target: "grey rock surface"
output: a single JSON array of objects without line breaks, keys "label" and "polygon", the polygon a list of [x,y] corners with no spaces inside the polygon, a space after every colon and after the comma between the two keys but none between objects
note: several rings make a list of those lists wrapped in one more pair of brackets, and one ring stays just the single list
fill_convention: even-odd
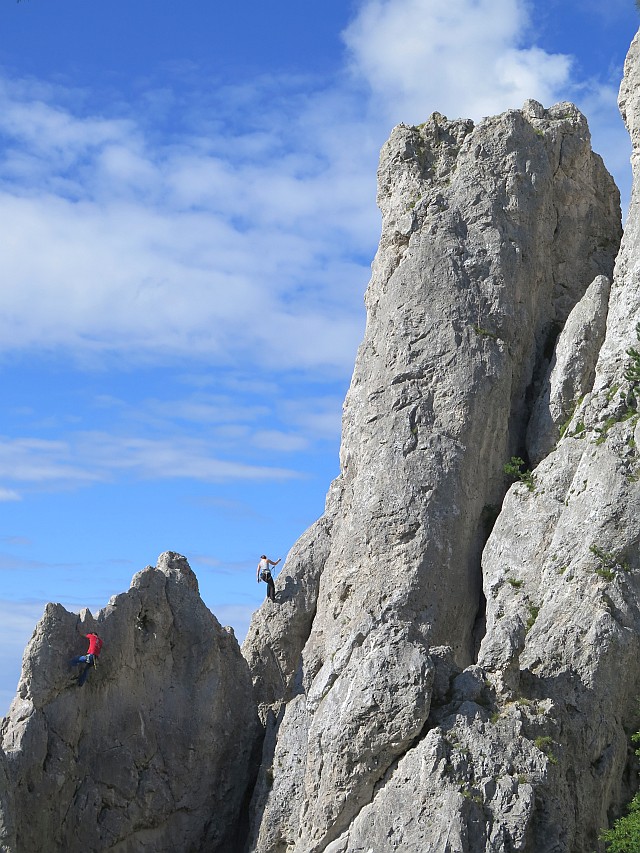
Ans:
[{"label": "grey rock surface", "polygon": [[[604,276],[611,277],[621,234],[618,193],[600,158],[592,152],[586,119],[569,103],[547,109],[531,100],[524,107],[481,122],[450,121],[436,113],[422,127],[397,126],[380,155],[378,202],[383,215],[382,234],[366,297],[367,324],[344,409],[340,477],[331,485],[323,518],[294,548],[278,582],[300,592],[300,615],[296,617],[297,593],[257,612],[242,650],[250,664],[268,734],[253,803],[250,849],[265,853],[380,850],[526,850],[532,831],[536,784],[546,784],[549,759],[535,744],[537,728],[524,711],[501,708],[511,695],[484,684],[501,666],[473,668],[485,627],[480,556],[506,489],[503,467],[510,456],[523,451],[533,402],[549,381],[562,405],[593,376],[595,354],[585,352],[575,378],[549,378],[556,338],[594,280],[586,300],[603,306]],[[505,681],[517,681],[527,622],[520,609],[503,625],[510,652],[500,651]],[[465,761],[458,760],[449,731],[465,744]],[[575,316],[578,329],[588,314],[586,301]],[[574,345],[580,334],[568,329],[564,339]],[[601,335],[599,309],[590,311]]]},{"label": "grey rock surface", "polygon": [[[391,770],[373,801],[364,808],[346,832],[325,848],[327,853],[355,853],[362,850],[435,851],[524,851],[535,810],[534,784],[542,782],[546,778],[548,760],[543,753],[525,739],[522,711],[514,705],[497,721],[491,721],[489,712],[472,701],[467,701],[441,719],[440,725],[432,727],[414,748],[406,753]],[[481,741],[484,747],[481,755],[476,748]]]},{"label": "grey rock surface", "polygon": [[[592,389],[579,404],[555,450],[535,470],[535,490],[531,493],[518,484],[511,489],[486,548],[483,561],[487,607],[487,630],[478,659],[504,699],[525,696],[535,702],[544,699],[548,706],[539,722],[556,759],[547,781],[535,794],[546,820],[531,829],[532,849],[584,852],[598,849],[597,832],[618,814],[638,782],[634,755],[630,754],[629,733],[638,729],[638,696],[640,685],[640,512],[637,391],[624,376],[631,360],[627,350],[637,344],[636,325],[640,320],[640,299],[637,269],[640,246],[638,155],[640,104],[640,52],[637,36],[628,55],[619,102],[633,141],[634,182],[631,207],[610,293],[605,340],[600,350]],[[513,630],[516,623],[526,624],[526,632]]]},{"label": "grey rock surface", "polygon": [[14,817],[15,811],[13,803],[12,790],[9,779],[4,752],[0,749],[0,853],[13,853],[16,849]]},{"label": "grey rock surface", "polygon": [[[340,475],[329,488],[324,515],[295,544],[276,583],[278,598],[257,611],[242,650],[204,606],[187,560],[169,551],[95,617],[50,604],[26,649],[18,694],[0,732],[0,852],[5,853],[106,850],[122,853],[306,853],[601,853],[598,833],[620,813],[637,784],[638,764],[628,737],[640,727],[640,424],[638,383],[628,373],[640,315],[640,191],[636,169],[640,152],[640,42],[635,39],[627,60],[619,103],[633,141],[634,191],[622,249],[618,193],[600,158],[592,152],[586,119],[568,102],[546,109],[535,101],[475,125],[434,115],[420,127],[397,126],[382,151],[378,178],[383,231],[366,298],[368,323],[344,409]],[[66,661],[86,648],[76,630],[97,630],[106,642],[99,666],[80,689]],[[502,466],[516,453],[533,463],[532,480],[508,486]],[[263,759],[254,784],[252,757],[261,748]]]},{"label": "grey rock surface", "polygon": [[[0,763],[0,789],[9,795],[8,822],[0,822],[8,853],[42,853],[110,850],[125,853],[170,853],[205,850],[226,853],[234,849],[242,800],[250,780],[251,754],[261,734],[247,665],[232,634],[223,629],[199,597],[197,579],[183,556],[167,551],[154,566],[135,574],[129,591],[114,597],[95,619],[88,610],[79,617],[56,604],[49,604],[26,650],[17,695],[2,726],[2,748],[6,761]],[[79,635],[94,629],[105,641],[98,665],[81,688],[68,664],[70,657],[86,652],[87,641]]]},{"label": "grey rock surface", "polygon": [[527,427],[527,451],[530,463],[535,466],[550,453],[563,433],[576,409],[593,386],[598,356],[605,338],[610,281],[604,276],[598,276],[572,311],[558,339],[553,356]]}]

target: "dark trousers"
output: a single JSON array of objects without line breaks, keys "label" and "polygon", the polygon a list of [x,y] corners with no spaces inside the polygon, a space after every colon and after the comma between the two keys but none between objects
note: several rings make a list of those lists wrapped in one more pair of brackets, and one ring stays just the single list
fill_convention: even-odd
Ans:
[{"label": "dark trousers", "polygon": [[267,586],[267,598],[268,598],[275,602],[276,598],[275,587],[274,581],[270,571],[266,570],[261,573],[261,578],[266,582]]}]

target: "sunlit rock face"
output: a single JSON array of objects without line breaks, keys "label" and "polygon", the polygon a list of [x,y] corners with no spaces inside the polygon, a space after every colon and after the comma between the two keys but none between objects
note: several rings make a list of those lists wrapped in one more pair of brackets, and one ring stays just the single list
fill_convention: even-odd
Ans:
[{"label": "sunlit rock face", "polygon": [[[105,850],[121,853],[387,853],[591,853],[600,849],[598,835],[619,812],[634,787],[636,766],[628,735],[639,728],[640,680],[640,368],[628,351],[638,344],[640,228],[637,176],[621,252],[618,190],[591,146],[586,119],[569,103],[548,108],[529,100],[523,107],[475,124],[434,115],[421,127],[397,126],[382,151],[378,178],[382,233],[367,294],[367,325],[344,408],[341,472],[329,489],[325,513],[294,545],[277,582],[278,599],[257,611],[242,650],[203,605],[188,562],[175,553],[164,554],[94,618],[49,604],[25,653],[18,694],[3,725],[0,758],[0,850],[4,853]],[[638,159],[640,140],[640,44],[635,40],[629,53],[619,101]],[[66,662],[87,648],[78,632],[97,631],[106,641],[99,665],[82,688]],[[521,456],[531,475],[510,486],[503,468],[512,456]],[[252,759],[261,749],[262,763],[255,779]]]},{"label": "sunlit rock face", "polygon": [[[57,604],[49,604],[25,652],[18,693],[3,724],[0,785],[0,850],[10,853],[76,853],[102,850],[152,853],[200,850],[227,852],[236,848],[242,801],[250,780],[250,760],[260,732],[249,672],[234,635],[222,628],[200,599],[196,577],[183,556],[169,552],[160,557],[157,565],[136,574],[128,592],[117,596],[94,619],[87,610],[78,617]],[[98,663],[82,687],[78,687],[78,672],[69,668],[69,658],[86,652],[88,631],[96,631],[105,641]]]},{"label": "sunlit rock face", "polygon": [[[397,126],[382,151],[377,181],[383,229],[366,298],[367,324],[344,409],[340,475],[330,488],[324,516],[295,545],[281,574],[278,604],[265,603],[255,617],[242,650],[250,664],[266,734],[261,773],[254,793],[249,849],[263,853],[378,850],[577,851],[618,790],[625,740],[620,715],[607,743],[591,744],[589,759],[600,763],[580,797],[600,797],[589,821],[576,810],[564,835],[557,828],[587,754],[564,764],[565,749],[584,747],[589,737],[582,700],[574,699],[583,740],[555,746],[568,716],[555,711],[569,675],[538,676],[532,642],[575,644],[567,620],[555,623],[542,592],[550,520],[541,507],[565,508],[567,467],[578,453],[603,452],[595,441],[571,438],[563,423],[586,407],[605,333],[610,282],[621,235],[618,193],[600,158],[592,152],[586,119],[568,102],[547,109],[530,100],[521,108],[475,124],[434,115],[421,127]],[[527,447],[543,461],[535,473],[535,492],[519,484],[506,495],[505,464],[515,454],[529,461]],[[588,607],[573,572],[555,576],[548,595],[576,593],[581,607]],[[604,665],[620,654],[597,630]],[[572,529],[583,555],[589,555],[584,521]],[[623,354],[633,325],[629,318],[618,342]],[[596,722],[612,705],[604,703],[589,724],[594,738]],[[601,580],[585,567],[583,573],[594,589]],[[482,551],[498,514],[498,520],[481,564]],[[570,618],[586,624],[575,603]],[[558,653],[552,666],[570,666]],[[605,464],[596,476],[611,480]],[[562,801],[553,808],[550,791]],[[533,416],[541,426],[528,431]]]}]

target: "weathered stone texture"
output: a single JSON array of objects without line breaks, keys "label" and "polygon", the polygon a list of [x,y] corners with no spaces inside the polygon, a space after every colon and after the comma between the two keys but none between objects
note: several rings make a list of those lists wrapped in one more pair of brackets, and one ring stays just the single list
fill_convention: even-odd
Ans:
[{"label": "weathered stone texture", "polygon": [[[255,793],[251,850],[303,853],[379,848],[390,832],[404,850],[418,850],[427,838],[444,839],[455,812],[461,839],[480,815],[473,799],[485,795],[496,813],[485,833],[487,850],[523,849],[533,806],[533,788],[518,777],[544,778],[548,761],[532,743],[523,741],[503,784],[492,789],[489,781],[521,720],[512,713],[509,724],[491,730],[490,766],[470,750],[469,768],[448,783],[446,732],[461,726],[456,715],[470,718],[469,743],[481,743],[491,725],[477,723],[463,691],[453,704],[439,734],[434,731],[436,708],[447,705],[451,677],[474,661],[483,626],[480,555],[505,490],[503,464],[523,447],[534,393],[550,385],[563,413],[592,377],[603,330],[598,308],[593,307],[594,341],[574,375],[552,373],[555,339],[594,278],[589,298],[601,307],[612,271],[620,236],[618,194],[599,157],[591,152],[587,122],[572,104],[559,104],[547,110],[531,100],[523,107],[477,124],[434,116],[421,127],[398,126],[381,152],[378,199],[383,217],[382,235],[366,297],[367,327],[344,408],[340,477],[333,483],[318,533],[306,534],[304,569],[299,546],[281,574],[292,587],[303,583],[302,572],[308,571],[307,591],[317,590],[317,601],[304,597],[305,632],[295,628],[293,648],[286,654],[293,601],[257,613],[244,646],[269,728],[260,780]],[[477,839],[429,849],[486,849]],[[514,618],[509,629],[517,646],[525,634],[525,623]],[[276,678],[269,674],[274,649],[281,665]],[[584,304],[575,317],[579,327],[589,312]],[[515,661],[510,654],[504,660],[507,676]]]},{"label": "weathered stone texture", "polygon": [[[204,606],[185,558],[170,553],[134,578],[130,591],[115,598],[96,618],[82,614],[82,632],[96,627],[107,643],[99,668],[80,690],[64,667],[69,656],[85,649],[76,632],[77,617],[50,604],[26,652],[18,695],[2,728],[0,759],[0,850],[4,853],[87,850],[232,852],[239,848],[252,751],[262,743],[262,761],[252,793],[246,850],[252,853],[591,853],[602,850],[597,836],[630,796],[638,766],[627,736],[640,727],[640,423],[637,388],[626,374],[640,316],[640,199],[636,166],[640,152],[640,41],[634,40],[626,65],[619,103],[633,141],[634,191],[622,249],[613,269],[621,235],[618,192],[591,144],[585,118],[568,102],[545,109],[535,101],[475,125],[434,115],[421,127],[398,126],[382,150],[378,178],[382,233],[366,298],[368,322],[344,408],[341,472],[330,488],[323,517],[296,542],[277,581],[278,603],[265,602],[254,618],[242,651]],[[502,466],[516,453],[532,461],[533,483],[507,486]]]},{"label": "weathered stone texture", "polygon": [[[206,850],[228,853],[235,846],[240,806],[250,779],[250,756],[260,732],[248,669],[233,635],[222,628],[199,597],[197,581],[185,558],[171,552],[161,555],[156,568],[149,567],[134,577],[129,592],[114,597],[95,619],[86,610],[78,617],[57,604],[49,604],[26,650],[18,694],[2,727],[2,742],[12,800],[10,807],[15,823],[15,842],[8,842],[9,853],[41,853],[109,850],[115,853],[170,853]],[[81,689],[67,663],[72,656],[86,652],[87,641],[76,631],[96,630],[105,641],[98,666]]]},{"label": "weathered stone texture", "polygon": [[527,453],[532,466],[537,464],[552,451],[578,405],[592,388],[595,376],[596,364],[605,337],[610,281],[604,276],[599,276],[592,283],[584,296],[572,311],[558,339],[553,356],[527,427]]},{"label": "weathered stone texture", "polygon": [[[627,59],[619,102],[633,140],[634,183],[631,206],[609,300],[605,340],[599,354],[592,390],[581,399],[556,449],[536,468],[534,493],[518,485],[510,490],[485,552],[483,562],[487,603],[487,631],[478,660],[506,697],[524,696],[549,702],[539,726],[551,740],[556,762],[545,785],[537,791],[538,808],[546,817],[532,829],[532,849],[588,853],[597,848],[597,834],[628,795],[635,771],[629,760],[629,732],[638,729],[638,697],[640,690],[640,511],[637,394],[623,374],[631,362],[627,350],[636,343],[635,326],[640,320],[637,259],[640,255],[638,159],[640,100],[640,55],[637,37]],[[516,624],[528,626],[526,632],[514,630]]]},{"label": "weathered stone texture", "polygon": [[13,853],[16,849],[14,817],[15,811],[13,803],[12,791],[7,770],[5,757],[3,752],[0,748],[0,853]]}]

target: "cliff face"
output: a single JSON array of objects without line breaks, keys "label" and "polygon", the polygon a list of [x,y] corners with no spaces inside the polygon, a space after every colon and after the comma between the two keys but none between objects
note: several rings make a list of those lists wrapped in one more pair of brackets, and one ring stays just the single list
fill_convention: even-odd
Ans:
[{"label": "cliff face", "polygon": [[[82,689],[65,666],[70,656],[85,651],[76,616],[50,604],[25,653],[19,692],[3,725],[0,755],[0,849],[5,853],[94,850],[283,853],[413,853],[591,853],[599,848],[598,834],[629,797],[638,773],[628,734],[640,728],[640,414],[640,368],[629,354],[640,318],[640,190],[637,176],[622,250],[618,193],[599,157],[592,152],[585,118],[569,103],[545,108],[533,101],[477,125],[433,115],[422,127],[396,127],[381,154],[378,185],[383,230],[367,295],[367,327],[344,408],[341,474],[330,487],[324,515],[295,543],[277,582],[278,600],[257,611],[242,651],[200,601],[195,577],[182,556],[166,553],[94,619],[86,611],[78,622],[83,633],[96,628],[108,652]],[[634,144],[634,168],[640,153],[640,42],[635,39],[627,61],[619,102]],[[509,488],[503,467],[513,455],[523,456],[534,472]],[[251,757],[263,737],[262,760],[248,815],[242,801],[253,783]]]},{"label": "cliff face", "polygon": [[[0,820],[0,849],[15,853],[100,851],[225,851],[234,850],[240,809],[249,782],[251,753],[260,732],[248,669],[233,635],[221,627],[199,598],[197,580],[184,558],[171,552],[161,555],[156,568],[149,567],[134,577],[129,592],[114,597],[95,621],[87,610],[80,617],[50,603],[25,652],[18,694],[3,725],[0,771],[0,805],[5,821]],[[99,662],[81,688],[68,662],[72,656],[86,653],[87,641],[77,632],[97,631],[105,643]]]},{"label": "cliff face", "polygon": [[[367,295],[367,327],[344,408],[341,474],[331,487],[324,517],[297,543],[282,573],[281,605],[257,613],[242,650],[249,661],[267,730],[262,773],[254,795],[251,850],[344,853],[364,850],[591,851],[609,804],[619,796],[636,681],[635,552],[637,517],[632,420],[596,432],[624,404],[596,363],[603,342],[610,280],[621,234],[618,193],[590,142],[586,119],[570,104],[543,107],[530,100],[522,109],[480,122],[450,121],[436,114],[422,127],[397,127],[382,152],[378,177],[383,230]],[[533,493],[519,483],[505,496],[504,464],[515,454],[539,461]],[[607,553],[624,549],[632,568],[608,580],[594,573],[598,561],[590,544]],[[625,348],[633,342],[634,314],[612,333],[621,386]],[[613,312],[625,284],[618,278],[612,291]],[[501,504],[502,510],[486,548],[485,543]]]}]

